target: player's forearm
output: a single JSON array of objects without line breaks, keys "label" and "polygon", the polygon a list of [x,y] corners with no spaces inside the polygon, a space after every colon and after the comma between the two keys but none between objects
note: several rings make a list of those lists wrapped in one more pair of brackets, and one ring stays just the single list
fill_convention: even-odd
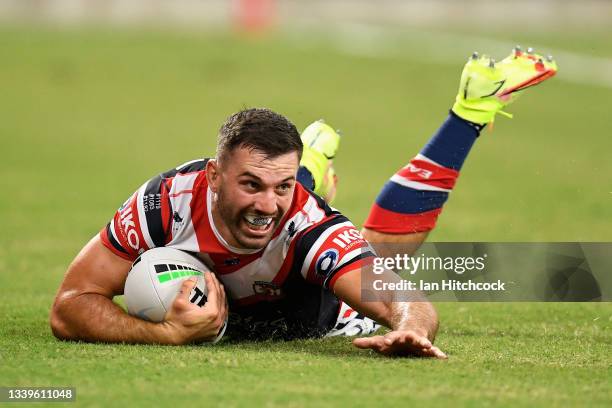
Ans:
[{"label": "player's forearm", "polygon": [[[438,326],[438,317],[434,307],[421,292],[400,292],[388,290],[384,291],[363,291],[364,283],[374,279],[391,284],[398,284],[401,280],[400,276],[389,270],[385,270],[380,274],[374,274],[371,266],[364,269],[352,271],[339,277],[333,288],[335,295],[361,313],[393,330],[412,330],[433,340],[437,332]],[[363,297],[366,292],[367,300]]]},{"label": "player's forearm", "polygon": [[[393,330],[411,330],[433,341],[436,335],[438,327],[438,318],[437,313],[434,307],[427,299],[424,293],[417,291],[407,292],[385,291],[378,293],[378,298],[382,307],[379,311],[382,315],[383,320],[381,322]],[[382,275],[379,275],[380,279],[392,283],[400,283],[401,277],[393,272],[389,271],[385,271]]]},{"label": "player's forearm", "polygon": [[111,300],[99,294],[88,293],[74,296],[61,296],[56,300],[51,313],[51,326],[54,334],[57,338],[65,340],[80,340],[92,342],[163,344],[171,344],[175,343],[174,339],[170,336],[167,329],[163,323],[152,323],[130,316]]},{"label": "player's forearm", "polygon": [[389,325],[392,330],[411,330],[430,339],[432,341],[434,340],[438,329],[438,318],[436,310],[430,302],[424,301],[416,302],[397,302],[391,303],[389,307],[390,313]]}]

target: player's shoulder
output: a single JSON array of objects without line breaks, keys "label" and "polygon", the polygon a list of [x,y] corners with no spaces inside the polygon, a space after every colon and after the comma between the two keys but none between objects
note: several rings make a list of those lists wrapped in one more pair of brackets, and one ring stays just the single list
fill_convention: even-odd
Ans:
[{"label": "player's shoulder", "polygon": [[326,235],[335,230],[348,228],[355,229],[351,221],[337,209],[332,207],[323,199],[310,190],[298,185],[296,189],[292,211],[296,215],[289,220],[301,220],[294,227],[301,243],[301,247],[307,248],[313,244],[322,235]]},{"label": "player's shoulder", "polygon": [[315,194],[305,188],[303,192],[298,192],[296,199],[302,206],[302,213],[307,215],[305,222],[297,227],[298,231],[296,235],[293,262],[295,271],[300,273],[305,280],[312,283],[318,283],[328,286],[332,285],[337,272],[344,269],[358,267],[364,262],[363,260],[372,256],[372,252],[369,244],[350,220]]},{"label": "player's shoulder", "polygon": [[292,206],[292,212],[305,212],[319,213],[326,217],[333,217],[340,214],[340,211],[332,207],[322,198],[310,190],[306,188],[301,184],[297,183],[295,188]]},{"label": "player's shoulder", "polygon": [[205,158],[188,161],[181,164],[161,174],[154,180],[159,183],[164,185],[171,193],[176,193],[189,191],[196,196],[200,191],[204,191],[207,187],[206,170],[207,163],[211,159]]},{"label": "player's shoulder", "polygon": [[185,162],[161,174],[161,177],[166,178],[172,178],[178,175],[184,175],[192,173],[205,173],[207,164],[210,159],[208,158],[200,158]]}]

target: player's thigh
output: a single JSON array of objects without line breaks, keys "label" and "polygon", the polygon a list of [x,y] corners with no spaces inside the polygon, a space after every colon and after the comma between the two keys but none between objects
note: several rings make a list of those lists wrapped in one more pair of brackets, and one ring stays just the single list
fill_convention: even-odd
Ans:
[{"label": "player's thigh", "polygon": [[378,255],[382,257],[394,257],[398,254],[403,255],[403,254],[412,255],[426,239],[428,232],[420,232],[404,234],[391,234],[379,232],[368,228],[363,228],[361,232],[365,239],[372,244]]}]

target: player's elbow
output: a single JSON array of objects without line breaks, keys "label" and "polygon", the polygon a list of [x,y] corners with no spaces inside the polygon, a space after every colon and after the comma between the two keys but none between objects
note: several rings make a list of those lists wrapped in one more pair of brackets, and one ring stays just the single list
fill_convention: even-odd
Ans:
[{"label": "player's elbow", "polygon": [[62,340],[70,340],[71,338],[66,322],[62,319],[61,315],[57,312],[55,306],[51,312],[49,321],[51,330],[53,334],[57,339]]},{"label": "player's elbow", "polygon": [[50,324],[51,330],[53,334],[57,339],[62,340],[70,340],[71,337],[66,324],[60,316],[56,312],[52,311],[50,317]]},{"label": "player's elbow", "polygon": [[63,299],[59,293],[52,307],[49,320],[51,331],[56,338],[60,340],[78,340],[77,336],[71,328],[67,313],[69,307],[67,299]]}]

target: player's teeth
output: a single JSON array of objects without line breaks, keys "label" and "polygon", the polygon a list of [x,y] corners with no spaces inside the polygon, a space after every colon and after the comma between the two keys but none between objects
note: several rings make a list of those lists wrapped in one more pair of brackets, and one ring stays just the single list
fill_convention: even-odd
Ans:
[{"label": "player's teeth", "polygon": [[265,217],[249,216],[248,215],[244,217],[249,223],[258,226],[266,226],[270,224],[273,218],[269,217]]},{"label": "player's teeth", "polygon": [[528,55],[529,54],[533,54],[534,53],[534,49],[531,47],[530,46],[527,50]]},{"label": "player's teeth", "polygon": [[471,57],[471,59],[476,60],[480,57],[479,56],[478,52],[474,52]]}]

